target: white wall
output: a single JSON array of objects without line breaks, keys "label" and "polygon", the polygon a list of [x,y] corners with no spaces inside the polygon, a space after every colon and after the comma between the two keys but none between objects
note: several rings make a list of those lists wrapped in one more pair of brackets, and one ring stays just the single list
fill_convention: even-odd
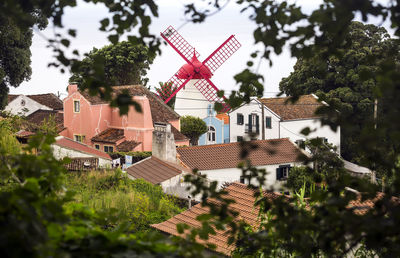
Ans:
[{"label": "white wall", "polygon": [[[265,139],[289,138],[293,142],[300,140],[305,140],[310,138],[323,137],[327,138],[328,142],[338,147],[338,154],[340,154],[340,126],[335,133],[329,126],[322,126],[319,119],[304,119],[280,121],[280,118],[274,113],[264,106],[264,117],[271,117],[271,129],[265,128]],[[265,126],[265,119],[262,125],[261,112],[261,104],[256,100],[252,100],[251,102],[236,109],[229,113],[230,119],[230,142],[237,142],[237,136],[248,136],[245,132],[245,125],[248,124],[248,116],[253,113],[260,116],[260,132],[256,139],[262,139],[262,130],[261,126]],[[237,113],[243,114],[244,118],[244,122],[243,125],[237,125]],[[309,127],[313,132],[306,136],[300,133],[305,127]]]},{"label": "white wall", "polygon": [[162,187],[164,192],[167,194],[179,197],[185,199],[190,195],[190,191],[186,191],[187,183],[184,182],[184,173],[182,173],[161,183],[161,187]]},{"label": "white wall", "polygon": [[176,99],[174,109],[177,113],[181,116],[189,115],[201,118],[202,119],[208,116],[207,111],[208,106],[212,102],[207,101],[203,95],[194,85],[198,80],[191,80],[185,85],[184,89],[182,88],[176,95]]},{"label": "white wall", "polygon": [[[259,134],[256,139],[262,139],[262,127],[265,128],[265,139],[275,139],[279,138],[279,124],[280,118],[264,106],[264,117],[271,117],[271,129],[265,127],[265,120],[264,118],[264,123],[262,119],[262,114],[261,103],[254,99],[249,103],[244,105],[234,110],[229,113],[230,119],[230,142],[237,142],[237,136],[246,136],[245,130],[246,126],[245,125],[249,123],[248,118],[249,114],[257,114],[260,120],[259,121],[260,125]],[[244,117],[244,121],[243,125],[237,125],[237,114],[242,114]]]},{"label": "white wall", "polygon": [[82,152],[66,148],[53,144],[51,146],[53,150],[53,156],[57,159],[62,159],[65,157],[74,158],[78,158],[82,157],[86,158],[91,157],[95,157],[99,159],[99,167],[111,167],[111,160],[108,160],[97,156]]},{"label": "white wall", "polygon": [[[304,140],[318,137],[324,137],[328,139],[328,143],[332,144],[338,147],[337,153],[340,154],[340,127],[338,127],[336,132],[332,130],[329,126],[326,125],[322,126],[320,119],[303,119],[305,120],[300,120],[282,121],[280,128],[280,134],[281,138],[289,138],[293,142],[300,139]],[[309,127],[312,132],[307,136],[303,135],[300,133],[305,127]]]},{"label": "white wall", "polygon": [[[24,95],[20,95],[12,101],[5,107],[5,111],[7,111],[13,114],[14,115],[22,115],[27,116],[40,109],[45,110],[52,110],[52,109],[37,102]],[[25,104],[25,106],[21,105],[22,100],[23,102],[24,100]]]},{"label": "white wall", "polygon": [[[208,170],[204,170],[198,171],[203,175],[207,175],[207,178],[211,181],[218,181],[218,188],[221,187],[224,182],[230,182],[239,181],[242,174],[242,170],[238,168],[227,168],[225,169]],[[276,170],[280,165],[284,165],[297,166],[301,166],[303,163],[283,163],[281,164],[271,165],[259,166],[255,166],[259,169],[265,169],[267,173],[264,188],[271,189],[279,190],[282,185],[282,181],[276,181]],[[255,178],[251,183],[256,183]]]}]

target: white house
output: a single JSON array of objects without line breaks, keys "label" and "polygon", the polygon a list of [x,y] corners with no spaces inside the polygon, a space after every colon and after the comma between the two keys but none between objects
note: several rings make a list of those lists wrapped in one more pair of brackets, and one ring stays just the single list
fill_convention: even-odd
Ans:
[{"label": "white house", "polygon": [[50,110],[63,111],[63,103],[58,97],[51,93],[46,94],[26,95],[11,95],[13,94],[8,95],[8,103],[4,110],[9,112],[15,115],[22,115],[27,116],[39,110]]},{"label": "white house", "polygon": [[[242,145],[239,141],[235,143],[231,143],[177,148],[178,157],[186,166],[192,169],[197,169],[201,174],[206,175],[210,181],[217,181],[219,188],[225,183],[238,181],[242,183],[247,183],[245,178],[242,175],[242,171],[237,165],[244,160],[241,158]],[[302,166],[302,161],[301,156],[306,154],[287,138],[282,139],[262,140],[252,141],[246,142],[247,149],[250,153],[248,159],[252,165],[259,169],[265,169],[267,173],[266,180],[263,185],[267,187],[279,188],[288,176],[290,168],[296,166]]]},{"label": "white house", "polygon": [[72,158],[98,158],[98,166],[104,168],[111,167],[111,162],[112,160],[109,154],[103,152],[85,144],[74,141],[71,139],[61,136],[56,137],[56,142],[51,145],[52,151],[53,149],[53,154],[56,159],[62,159],[65,157]]},{"label": "white house", "polygon": [[[340,127],[334,132],[329,126],[321,124],[319,115],[314,112],[325,103],[318,102],[318,98],[314,95],[305,95],[300,97],[296,103],[287,103],[288,97],[280,98],[273,98],[253,99],[249,102],[229,112],[230,120],[230,141],[235,142],[240,141],[252,134],[253,139],[271,139],[288,138],[300,146],[303,146],[304,141],[308,138],[315,138],[317,137],[324,138],[325,141],[338,147],[338,154],[340,154]],[[311,132],[307,137],[300,133],[306,126],[310,128]]]}]

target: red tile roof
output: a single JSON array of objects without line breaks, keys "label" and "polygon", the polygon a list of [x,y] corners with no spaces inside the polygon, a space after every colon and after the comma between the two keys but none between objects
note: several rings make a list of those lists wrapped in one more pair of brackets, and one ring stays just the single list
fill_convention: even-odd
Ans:
[{"label": "red tile roof", "polygon": [[109,128],[101,132],[95,136],[91,138],[91,141],[96,142],[111,143],[115,143],[120,140],[125,138],[123,129]]},{"label": "red tile roof", "polygon": [[319,102],[317,98],[312,95],[304,95],[299,98],[297,102],[293,103],[289,101],[288,103],[289,97],[275,98],[266,98],[260,99],[261,102],[284,120],[308,119],[322,117],[315,114],[316,110],[324,104]]},{"label": "red tile roof", "polygon": [[[193,169],[196,168],[200,170],[208,170],[228,168],[237,168],[238,163],[242,161],[241,154],[242,149],[240,141],[235,143],[220,144],[199,146],[185,147],[177,148],[177,152],[181,161],[189,167]],[[295,144],[294,144],[287,138],[282,139],[263,140],[244,142],[257,148],[250,149],[248,158],[253,166],[269,165],[287,163],[296,162],[300,161],[300,157],[302,153]]]},{"label": "red tile roof", "polygon": [[134,148],[141,144],[140,142],[130,141],[123,141],[123,142],[116,146],[117,150],[117,151],[122,152],[129,152],[134,150]]},{"label": "red tile roof", "polygon": [[[153,122],[162,122],[167,123],[168,121],[175,120],[179,119],[179,115],[172,109],[162,101],[152,92],[145,87],[141,85],[126,85],[124,86],[113,86],[113,94],[117,94],[122,93],[123,90],[127,90],[131,96],[146,96],[149,100],[150,106]],[[107,104],[108,102],[101,99],[98,95],[94,96],[89,95],[88,91],[79,91],[91,104]]]},{"label": "red tile roof", "polygon": [[45,120],[49,120],[51,116],[54,118],[56,124],[57,130],[57,132],[61,132],[64,128],[64,120],[63,113],[53,110],[42,110],[40,109],[27,116],[27,121],[34,127],[36,127],[42,124]]},{"label": "red tile roof", "polygon": [[171,125],[171,132],[172,132],[174,136],[174,140],[177,141],[188,141],[189,139],[176,128],[175,127]]},{"label": "red tile roof", "polygon": [[85,144],[74,141],[72,139],[66,138],[62,136],[58,136],[56,139],[55,145],[66,148],[89,154],[100,157],[102,158],[111,160],[111,159],[110,155],[106,153],[91,147]]},{"label": "red tile roof", "polygon": [[50,108],[54,110],[63,110],[63,103],[55,94],[51,93],[46,93],[48,94],[42,94],[28,95],[26,96],[41,104]]},{"label": "red tile roof", "polygon": [[8,94],[8,98],[7,96],[8,100],[7,104],[8,103],[9,103],[19,96],[19,95],[12,94]]},{"label": "red tile roof", "polygon": [[182,173],[182,171],[189,172],[189,170],[178,165],[168,162],[163,161],[153,156],[136,163],[131,166],[127,169],[127,173],[133,177],[137,179],[141,178],[153,184],[158,184],[170,179]]},{"label": "red tile roof", "polygon": [[[254,227],[258,226],[258,207],[254,207],[255,200],[254,193],[259,189],[249,189],[246,185],[238,183],[233,183],[224,189],[229,193],[225,198],[232,199],[236,202],[228,207],[231,209],[239,213],[239,214],[235,221],[243,220],[250,225]],[[177,224],[183,223],[195,228],[201,227],[201,223],[195,219],[196,217],[202,214],[208,214],[210,209],[201,205],[203,204],[197,204],[190,209],[183,212],[162,223],[150,225],[154,228],[163,232],[177,236],[185,236],[179,234],[177,230]],[[227,231],[216,230],[216,235],[209,235],[208,241],[197,239],[198,242],[203,244],[207,243],[216,245],[216,251],[229,256],[235,248],[234,244],[228,246],[228,238]],[[270,200],[275,199],[282,195],[265,191],[264,194]],[[208,200],[208,201],[218,205],[219,203],[214,200]],[[184,234],[188,234],[187,230]]]}]

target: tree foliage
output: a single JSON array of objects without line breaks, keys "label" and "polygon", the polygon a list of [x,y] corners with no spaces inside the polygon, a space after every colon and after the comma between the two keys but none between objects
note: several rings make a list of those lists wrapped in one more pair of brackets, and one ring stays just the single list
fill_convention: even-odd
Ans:
[{"label": "tree foliage", "polygon": [[[344,36],[343,44],[336,48],[338,55],[328,53],[328,49],[323,49],[313,52],[313,56],[309,58],[299,58],[293,71],[288,78],[283,78],[280,84],[280,89],[289,96],[315,93],[330,103],[334,102],[344,120],[352,122],[341,127],[341,153],[345,159],[359,162],[361,158],[357,148],[360,144],[360,132],[365,125],[374,122],[374,109],[375,93],[378,82],[376,76],[381,64],[386,60],[391,53],[391,49],[397,49],[400,42],[391,38],[385,29],[371,24],[366,25],[360,22],[351,22],[348,32]],[[378,106],[379,116],[385,115]],[[398,50],[395,59],[399,59],[400,55]]]},{"label": "tree foliage", "polygon": [[[32,73],[31,64],[31,53],[30,49],[33,35],[32,28],[19,27],[15,20],[11,19],[7,16],[3,16],[0,12],[0,110],[4,108],[7,104],[7,98],[10,87],[17,87],[24,81],[28,81]],[[37,12],[35,12],[27,15],[33,20],[33,24],[42,30],[47,24],[46,18],[40,16]]]},{"label": "tree foliage", "polygon": [[196,145],[198,144],[198,140],[201,135],[207,132],[208,129],[206,123],[201,119],[197,117],[189,116],[184,116],[180,118],[181,128],[181,132],[190,139],[191,146],[192,145]]},{"label": "tree foliage", "polygon": [[141,84],[145,86],[149,78],[144,78],[150,65],[154,61],[154,56],[149,52],[147,47],[139,44],[134,44],[128,41],[125,41],[105,46],[100,49],[93,48],[82,61],[75,64],[77,66],[77,70],[69,79],[70,83],[76,83],[79,85],[83,84],[92,74],[101,73],[104,78],[104,84],[108,86]]}]

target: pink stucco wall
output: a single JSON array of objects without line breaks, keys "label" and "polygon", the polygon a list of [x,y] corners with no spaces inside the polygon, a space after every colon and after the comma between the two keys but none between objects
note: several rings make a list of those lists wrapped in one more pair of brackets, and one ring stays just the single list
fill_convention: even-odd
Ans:
[{"label": "pink stucco wall", "polygon": [[[149,100],[144,96],[136,96],[133,98],[142,108],[142,113],[136,112],[132,106],[127,115],[119,116],[119,109],[113,108],[106,104],[93,105],[84,98],[77,89],[77,85],[69,85],[68,90],[69,95],[64,100],[64,125],[67,129],[60,134],[73,140],[74,135],[85,135],[85,143],[92,146],[91,138],[108,128],[116,128],[124,130],[125,140],[131,140],[143,143],[135,148],[135,151],[151,151],[152,145],[152,140],[153,124]],[[75,114],[74,110],[74,100],[80,100],[80,112]],[[175,127],[180,129],[180,124],[179,120],[168,121]]]}]

